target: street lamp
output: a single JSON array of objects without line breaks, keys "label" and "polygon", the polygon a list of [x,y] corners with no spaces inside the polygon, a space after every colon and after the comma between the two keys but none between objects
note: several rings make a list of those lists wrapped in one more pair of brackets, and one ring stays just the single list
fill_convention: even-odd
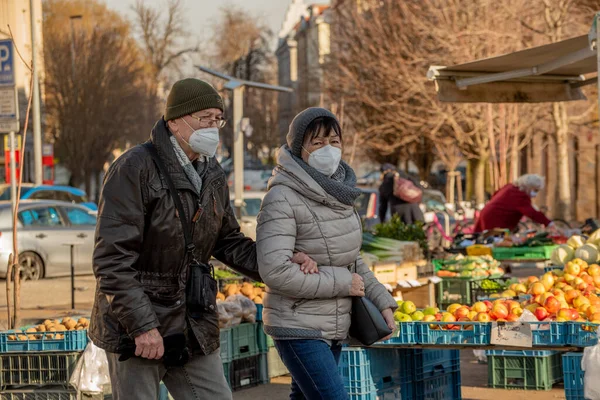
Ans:
[{"label": "street lamp", "polygon": [[236,78],[213,70],[202,66],[196,66],[199,70],[219,78],[227,81],[225,88],[233,91],[233,112],[234,134],[234,181],[235,185],[234,189],[235,193],[234,204],[237,218],[241,218],[241,212],[243,205],[244,179],[244,138],[242,122],[243,116],[243,98],[245,87],[251,87],[268,90],[292,93],[293,89],[285,87],[250,81]]}]

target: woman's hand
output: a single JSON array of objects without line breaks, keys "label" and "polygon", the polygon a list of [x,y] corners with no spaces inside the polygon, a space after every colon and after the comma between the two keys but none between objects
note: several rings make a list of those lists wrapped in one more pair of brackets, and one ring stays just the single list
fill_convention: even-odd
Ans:
[{"label": "woman's hand", "polygon": [[350,296],[363,297],[365,296],[365,288],[363,278],[359,274],[353,273],[352,276],[352,281],[350,291]]},{"label": "woman's hand", "polygon": [[396,321],[395,323],[393,312],[391,308],[386,308],[388,309],[385,309],[381,312],[389,328],[392,329],[392,333],[381,340],[381,341],[385,341],[390,339],[393,335],[393,334],[396,329]]},{"label": "woman's hand", "polygon": [[299,252],[293,255],[291,262],[300,265],[300,270],[306,274],[311,274],[318,273],[318,267],[316,262],[309,257],[305,253]]}]

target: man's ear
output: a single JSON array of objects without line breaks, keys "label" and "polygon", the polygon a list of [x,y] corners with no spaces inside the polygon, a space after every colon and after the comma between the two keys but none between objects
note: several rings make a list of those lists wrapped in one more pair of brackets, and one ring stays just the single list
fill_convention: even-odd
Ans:
[{"label": "man's ear", "polygon": [[171,120],[167,121],[167,125],[169,129],[172,133],[177,133],[178,131],[178,126],[176,118],[175,120]]}]

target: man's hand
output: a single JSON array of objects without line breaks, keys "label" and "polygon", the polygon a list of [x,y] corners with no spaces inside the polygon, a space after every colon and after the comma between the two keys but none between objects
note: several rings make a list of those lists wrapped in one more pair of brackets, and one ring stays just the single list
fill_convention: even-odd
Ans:
[{"label": "man's hand", "polygon": [[164,354],[164,350],[163,339],[162,337],[156,328],[151,330],[140,335],[135,338],[136,349],[135,354],[136,356],[148,359],[155,359],[157,360],[162,358]]},{"label": "man's hand", "polygon": [[381,341],[385,341],[390,339],[396,329],[396,323],[394,319],[393,312],[391,308],[387,308],[389,309],[386,309],[381,312],[389,328],[392,329],[392,333],[381,340]]},{"label": "man's hand", "polygon": [[305,254],[300,252],[294,254],[291,260],[294,263],[300,265],[300,270],[306,274],[311,274],[318,273],[317,263]]}]

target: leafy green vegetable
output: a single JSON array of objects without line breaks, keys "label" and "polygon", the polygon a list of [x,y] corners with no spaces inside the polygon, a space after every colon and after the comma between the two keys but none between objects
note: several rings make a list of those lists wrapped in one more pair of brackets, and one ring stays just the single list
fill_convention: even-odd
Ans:
[{"label": "leafy green vegetable", "polygon": [[394,239],[400,241],[407,241],[418,242],[422,250],[427,254],[428,248],[428,244],[426,235],[423,229],[423,222],[417,222],[416,224],[410,225],[405,224],[398,215],[393,215],[390,221],[376,225],[373,230],[375,235],[380,238],[385,238]]}]

